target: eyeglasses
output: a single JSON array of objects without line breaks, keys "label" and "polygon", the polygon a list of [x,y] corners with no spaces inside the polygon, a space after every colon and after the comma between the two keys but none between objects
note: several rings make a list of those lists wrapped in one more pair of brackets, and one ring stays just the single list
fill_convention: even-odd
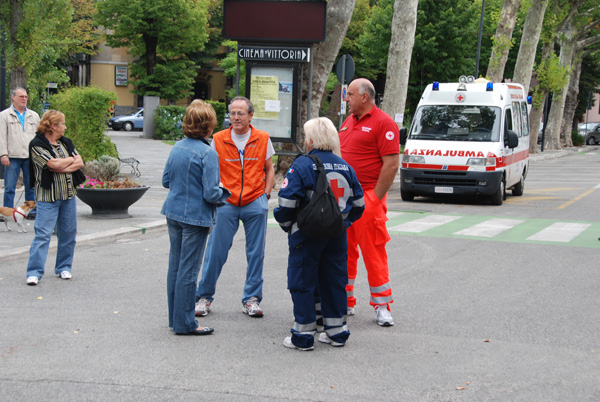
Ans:
[{"label": "eyeglasses", "polygon": [[247,113],[241,112],[230,112],[230,116],[235,117],[243,117],[247,115]]},{"label": "eyeglasses", "polygon": [[28,99],[28,96],[26,95],[24,96],[16,96],[17,98],[24,99]]}]

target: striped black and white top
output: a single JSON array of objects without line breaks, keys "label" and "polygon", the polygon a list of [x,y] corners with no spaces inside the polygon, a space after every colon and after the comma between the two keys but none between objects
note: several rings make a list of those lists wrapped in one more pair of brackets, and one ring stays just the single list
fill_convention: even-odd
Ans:
[{"label": "striped black and white top", "polygon": [[[37,202],[54,202],[58,200],[67,200],[75,197],[76,191],[71,173],[58,173],[54,172],[54,178],[52,186],[48,189],[44,189],[41,185],[42,179],[42,169],[48,169],[47,162],[56,157],[47,150],[41,147],[33,146],[31,158],[34,164],[35,184],[34,188]],[[60,158],[65,158],[69,157],[68,150],[60,140],[57,145],[51,144],[53,152]],[[75,149],[72,155],[78,155]]]}]

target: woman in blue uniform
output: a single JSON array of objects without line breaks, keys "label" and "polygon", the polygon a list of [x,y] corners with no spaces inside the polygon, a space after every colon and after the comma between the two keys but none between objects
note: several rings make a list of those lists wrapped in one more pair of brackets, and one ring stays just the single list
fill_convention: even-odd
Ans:
[{"label": "woman in blue uniform", "polygon": [[[321,239],[308,238],[300,231],[296,223],[297,214],[309,201],[317,180],[318,170],[310,157],[302,156],[295,160],[285,177],[279,192],[279,205],[274,211],[274,216],[284,231],[288,232],[289,253],[288,266],[288,286],[294,305],[294,322],[291,330],[292,336],[284,339],[284,346],[294,349],[309,350],[314,349],[314,336],[317,330],[315,298],[315,294],[320,294],[322,314],[325,332],[320,335],[319,341],[336,346],[344,346],[350,334],[346,323],[347,241],[345,232],[335,238]],[[363,191],[352,168],[339,155],[339,137],[334,125],[329,119],[322,117],[307,121],[304,126],[306,148],[309,154],[318,156],[322,161],[330,185],[348,227],[361,216],[364,209]]]}]

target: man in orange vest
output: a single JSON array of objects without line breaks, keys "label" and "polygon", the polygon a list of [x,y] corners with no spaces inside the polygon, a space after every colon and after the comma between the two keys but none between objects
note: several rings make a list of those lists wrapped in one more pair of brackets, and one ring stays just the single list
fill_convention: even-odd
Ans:
[{"label": "man in orange vest", "polygon": [[257,129],[250,124],[254,111],[252,103],[246,97],[234,97],[229,106],[231,127],[213,135],[212,145],[219,155],[219,165],[222,185],[232,193],[226,204],[217,211],[216,226],[210,235],[203,264],[201,279],[196,290],[196,316],[205,316],[211,311],[218,278],[225,263],[241,220],[244,226],[246,241],[246,256],[248,264],[246,271],[246,279],[242,298],[243,312],[252,317],[263,317],[263,312],[259,306],[262,299],[263,267],[268,209],[268,202],[274,183],[274,170],[271,157],[275,152],[268,133]]},{"label": "man in orange vest", "polygon": [[378,324],[382,326],[393,326],[394,322],[390,312],[389,304],[393,302],[392,291],[390,282],[387,255],[385,247],[390,238],[386,227],[387,215],[386,196],[398,171],[399,163],[399,130],[397,124],[384,112],[375,105],[375,90],[372,83],[362,77],[350,83],[346,97],[351,115],[344,122],[339,132],[342,158],[352,166],[364,191],[365,209],[362,217],[347,229],[348,245],[348,283],[347,287],[348,315],[353,315],[356,302],[354,295],[354,283],[357,275],[358,247],[360,247],[367,272],[371,296],[370,303],[375,309]]}]

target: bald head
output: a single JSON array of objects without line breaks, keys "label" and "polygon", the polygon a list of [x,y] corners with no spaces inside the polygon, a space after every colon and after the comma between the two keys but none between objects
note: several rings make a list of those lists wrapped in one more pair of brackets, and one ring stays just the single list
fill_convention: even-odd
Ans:
[{"label": "bald head", "polygon": [[360,118],[370,111],[375,104],[375,90],[373,85],[369,80],[362,78],[358,78],[349,84],[346,100],[348,103],[349,112]]}]

